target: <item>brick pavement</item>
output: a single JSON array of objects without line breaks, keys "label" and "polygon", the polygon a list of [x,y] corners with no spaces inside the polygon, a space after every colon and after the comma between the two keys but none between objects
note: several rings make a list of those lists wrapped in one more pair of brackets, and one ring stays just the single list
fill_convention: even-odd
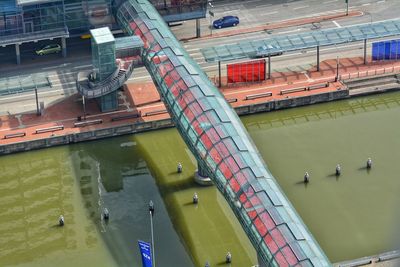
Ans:
[{"label": "brick pavement", "polygon": [[[170,118],[153,83],[148,82],[144,83],[131,83],[125,86],[124,90],[119,93],[119,110],[101,114],[94,99],[86,102],[86,120],[102,119],[102,123],[83,127],[73,127],[79,116],[83,117],[83,107],[81,97],[76,94],[60,102],[54,104],[46,108],[43,116],[38,116],[34,113],[22,114],[11,114],[0,117],[0,144],[6,144],[29,140],[38,139],[51,136],[52,134],[59,135],[76,132],[82,132],[115,126],[125,125],[129,123],[153,121]],[[237,99],[231,106],[236,107],[266,102],[278,99],[296,97],[343,89],[343,85],[340,81],[335,83],[336,71],[336,59],[321,62],[319,72],[314,68],[302,73],[286,72],[272,73],[272,78],[266,81],[251,84],[225,85],[220,89],[226,99]],[[392,72],[400,72],[400,62],[389,61],[385,62],[375,62],[364,65],[362,58],[355,58],[340,59],[340,75],[345,78],[369,75],[368,76]],[[36,129],[49,127],[63,125],[65,130],[35,134]],[[304,88],[323,84],[327,86],[312,90],[302,90],[282,95],[281,90]],[[132,118],[115,121],[111,121],[113,117],[129,115],[139,114],[138,118]],[[249,100],[245,100],[249,95],[262,94],[270,91],[272,95]],[[26,136],[4,139],[4,135],[25,132]]]}]

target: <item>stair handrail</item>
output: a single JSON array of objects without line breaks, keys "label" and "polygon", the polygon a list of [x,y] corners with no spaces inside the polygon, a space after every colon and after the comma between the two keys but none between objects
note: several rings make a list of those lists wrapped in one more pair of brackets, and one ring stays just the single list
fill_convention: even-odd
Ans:
[{"label": "stair handrail", "polygon": [[113,75],[114,73],[110,75],[106,79],[101,82],[94,84],[94,87],[89,88],[89,83],[87,79],[83,80],[79,79],[80,76],[84,75],[84,72],[78,73],[77,86],[79,92],[83,95],[88,98],[94,98],[99,97],[116,90],[123,85],[125,81],[129,78],[133,71],[134,67],[133,61],[130,61],[129,67],[125,70],[121,76],[120,73],[121,69],[120,65],[128,61],[122,61],[119,65],[117,69],[119,70],[117,75]]}]

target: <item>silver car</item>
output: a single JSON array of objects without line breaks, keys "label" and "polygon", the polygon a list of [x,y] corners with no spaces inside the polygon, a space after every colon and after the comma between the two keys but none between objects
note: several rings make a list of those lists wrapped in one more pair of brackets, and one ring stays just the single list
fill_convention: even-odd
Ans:
[{"label": "silver car", "polygon": [[267,44],[269,45],[265,45],[258,47],[258,48],[255,55],[256,58],[268,57],[268,55],[272,56],[276,56],[281,55],[284,53],[280,51],[273,51],[271,52],[269,51],[274,50],[279,49],[279,48],[273,45]]}]

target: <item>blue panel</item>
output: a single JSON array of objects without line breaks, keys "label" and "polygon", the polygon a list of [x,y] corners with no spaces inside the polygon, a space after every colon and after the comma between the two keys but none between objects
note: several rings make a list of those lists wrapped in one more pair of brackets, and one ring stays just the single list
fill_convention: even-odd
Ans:
[{"label": "blue panel", "polygon": [[378,60],[383,60],[384,58],[385,43],[383,42],[379,42],[378,45]]},{"label": "blue panel", "polygon": [[396,54],[397,44],[397,40],[391,40],[390,43],[390,52],[389,59],[396,59]]},{"label": "blue panel", "polygon": [[389,60],[390,59],[391,41],[386,41],[384,44],[384,58],[385,60]]},{"label": "blue panel", "polygon": [[378,59],[379,43],[376,42],[372,44],[372,60],[378,60]]},{"label": "blue panel", "polygon": [[400,59],[400,40],[397,40],[396,53],[396,59]]}]

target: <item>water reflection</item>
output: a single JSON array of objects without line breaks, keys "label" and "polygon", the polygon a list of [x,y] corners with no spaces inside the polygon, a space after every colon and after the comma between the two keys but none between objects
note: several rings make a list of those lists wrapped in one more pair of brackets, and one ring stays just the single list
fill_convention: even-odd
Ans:
[{"label": "water reflection", "polygon": [[[43,258],[55,255],[61,252],[72,251],[82,249],[91,249],[98,245],[98,240],[96,236],[96,230],[87,226],[86,222],[80,218],[77,203],[73,199],[77,196],[74,187],[73,177],[71,177],[71,165],[67,159],[67,154],[61,149],[57,149],[50,152],[34,152],[3,157],[0,161],[0,241],[0,266],[10,266],[25,263],[33,263]],[[58,218],[61,213],[66,219],[66,227],[58,227]],[[84,226],[88,227],[83,231],[81,230]]]},{"label": "water reflection", "polygon": [[[110,140],[88,143],[71,147],[74,154],[79,155],[74,159],[75,175],[79,180],[84,203],[91,218],[98,228],[109,250],[119,266],[141,266],[141,260],[138,250],[137,240],[150,241],[150,230],[148,204],[151,199],[155,203],[156,211],[154,219],[155,237],[155,246],[157,261],[166,266],[188,267],[194,266],[175,232],[158,190],[157,186],[136,146],[136,142],[132,141],[132,137],[122,137]],[[110,218],[107,223],[101,218],[104,207],[110,211]]]}]

